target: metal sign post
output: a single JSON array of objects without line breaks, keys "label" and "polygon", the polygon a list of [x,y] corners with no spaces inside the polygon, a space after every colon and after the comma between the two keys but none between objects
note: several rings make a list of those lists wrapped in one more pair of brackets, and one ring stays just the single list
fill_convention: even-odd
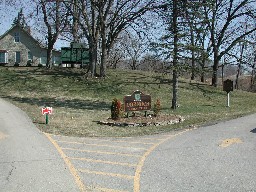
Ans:
[{"label": "metal sign post", "polygon": [[230,92],[227,92],[227,107],[230,107]]}]

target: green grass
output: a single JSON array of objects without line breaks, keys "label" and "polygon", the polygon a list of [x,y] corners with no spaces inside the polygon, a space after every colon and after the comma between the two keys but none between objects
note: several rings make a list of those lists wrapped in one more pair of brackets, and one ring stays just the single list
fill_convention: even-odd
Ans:
[{"label": "green grass", "polygon": [[[120,70],[108,70],[108,76],[104,79],[86,79],[83,70],[77,69],[71,69],[57,68],[49,70],[42,68],[12,68],[0,67],[0,96],[12,102],[26,112],[37,126],[41,130],[49,133],[78,136],[133,136],[158,133],[167,132],[173,129],[190,127],[203,125],[233,118],[256,112],[256,98],[254,93],[239,91],[235,91],[231,93],[231,108],[226,108],[226,93],[220,88],[216,88],[195,81],[191,82],[184,79],[179,79],[178,100],[179,108],[175,111],[170,108],[171,104],[171,76],[151,72]],[[136,89],[152,96],[152,104],[159,98],[163,109],[160,113],[167,114],[180,115],[184,117],[185,121],[179,124],[164,126],[132,127],[115,127],[99,125],[96,121],[105,120],[110,117],[110,107],[112,99],[116,98],[122,101],[124,96],[132,93]],[[43,105],[51,106],[54,110],[54,114],[50,116],[49,125],[44,124],[45,120],[40,111]]]}]

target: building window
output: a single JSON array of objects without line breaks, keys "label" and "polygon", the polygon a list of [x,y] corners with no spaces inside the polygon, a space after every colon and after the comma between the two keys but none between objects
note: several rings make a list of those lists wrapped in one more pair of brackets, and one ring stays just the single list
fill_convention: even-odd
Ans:
[{"label": "building window", "polygon": [[46,57],[40,57],[40,65],[41,63],[44,67],[46,65],[47,59]]},{"label": "building window", "polygon": [[18,32],[16,32],[14,36],[15,43],[16,42],[20,42],[20,33]]},{"label": "building window", "polygon": [[54,65],[58,65],[61,64],[61,58],[57,56],[53,56],[52,58],[52,62]]},{"label": "building window", "polygon": [[15,61],[16,63],[20,63],[21,59],[21,56],[20,52],[14,52],[16,53],[15,56]]},{"label": "building window", "polygon": [[1,51],[0,49],[0,63],[8,63],[8,53],[5,51]]},{"label": "building window", "polygon": [[33,56],[31,52],[29,50],[28,52],[28,60],[33,61]]}]

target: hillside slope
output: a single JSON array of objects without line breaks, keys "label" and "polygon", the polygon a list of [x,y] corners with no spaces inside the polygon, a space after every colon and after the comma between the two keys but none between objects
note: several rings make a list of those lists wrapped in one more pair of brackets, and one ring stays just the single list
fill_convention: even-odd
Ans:
[{"label": "hillside slope", "polygon": [[[49,70],[42,68],[12,68],[0,67],[0,96],[12,102],[26,112],[40,129],[46,132],[57,134],[84,136],[128,136],[150,134],[169,131],[175,128],[193,127],[199,125],[237,117],[256,112],[256,98],[254,93],[239,91],[235,91],[231,93],[230,109],[226,107],[226,93],[222,91],[222,88],[214,88],[209,85],[183,79],[179,80],[178,98],[179,108],[174,111],[170,108],[171,104],[171,76],[151,72],[120,70],[108,70],[108,76],[104,79],[86,79],[84,75],[85,71],[78,69],[73,69],[57,68]],[[152,98],[152,107],[156,99],[160,99],[162,107],[161,114],[180,115],[186,119],[183,123],[173,125],[163,126],[131,127],[112,127],[104,125],[97,125],[98,121],[105,120],[110,117],[110,107],[112,99],[116,98],[122,101],[124,96],[131,94],[134,90],[139,90],[147,94],[150,94]],[[54,108],[54,113],[49,118],[49,125],[44,125],[44,116],[41,115],[41,107],[46,105]]]}]

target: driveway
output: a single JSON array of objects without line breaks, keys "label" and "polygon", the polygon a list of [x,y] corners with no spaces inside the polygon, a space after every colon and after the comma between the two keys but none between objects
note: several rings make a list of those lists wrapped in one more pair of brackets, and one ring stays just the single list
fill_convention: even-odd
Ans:
[{"label": "driveway", "polygon": [[4,111],[0,112],[1,121],[0,134],[0,186],[4,186],[3,191],[96,191],[117,192],[132,191],[136,192],[191,191],[256,191],[256,114],[210,126],[150,136],[123,138],[84,138],[70,137],[40,133],[29,120],[25,114],[15,107],[1,100],[0,106],[4,106]]}]

